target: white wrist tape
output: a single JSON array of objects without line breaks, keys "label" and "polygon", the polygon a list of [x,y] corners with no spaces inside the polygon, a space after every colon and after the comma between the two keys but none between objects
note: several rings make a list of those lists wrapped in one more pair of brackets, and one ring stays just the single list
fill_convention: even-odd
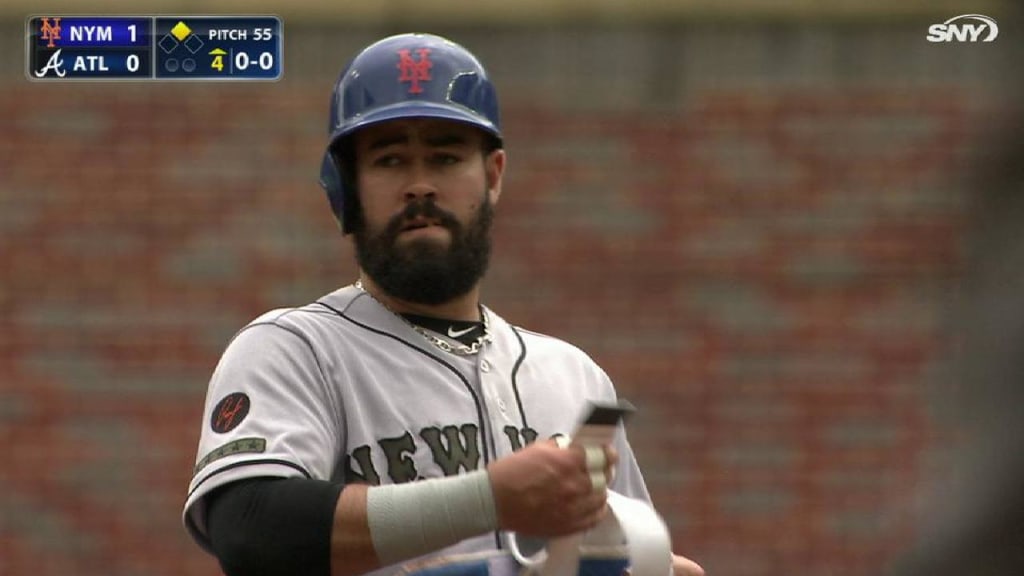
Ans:
[{"label": "white wrist tape", "polygon": [[431,479],[409,483],[371,487],[367,492],[367,515],[371,537],[379,560],[385,565],[438,550],[467,538],[497,529],[497,518],[493,494],[486,469],[457,476]]}]

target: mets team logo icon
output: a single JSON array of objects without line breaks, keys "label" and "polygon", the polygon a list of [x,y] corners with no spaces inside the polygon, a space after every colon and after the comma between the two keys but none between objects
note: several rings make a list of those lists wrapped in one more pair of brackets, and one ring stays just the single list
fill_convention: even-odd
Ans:
[{"label": "mets team logo icon", "polygon": [[54,17],[52,25],[48,16],[41,19],[40,30],[40,40],[44,40],[47,41],[47,48],[53,48],[56,46],[55,42],[61,39],[61,32],[60,17]]},{"label": "mets team logo icon", "polygon": [[429,58],[430,49],[426,48],[416,49],[419,60],[414,59],[409,49],[403,49],[398,51],[399,59],[398,67],[400,71],[399,82],[410,82],[409,94],[418,94],[423,92],[420,81],[431,81],[430,70],[433,65]]},{"label": "mets team logo icon", "polygon": [[237,392],[229,395],[220,400],[213,410],[210,422],[211,429],[215,432],[220,433],[225,433],[230,431],[237,427],[246,417],[250,408],[250,402],[249,398],[245,393]]}]

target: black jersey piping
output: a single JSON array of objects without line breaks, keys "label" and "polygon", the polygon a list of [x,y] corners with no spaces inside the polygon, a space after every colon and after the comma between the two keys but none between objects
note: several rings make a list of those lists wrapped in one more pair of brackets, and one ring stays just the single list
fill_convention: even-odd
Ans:
[{"label": "black jersey piping", "polygon": [[488,429],[484,420],[483,412],[480,400],[475,391],[467,380],[456,368],[446,361],[414,345],[391,333],[369,326],[358,321],[332,306],[321,301],[316,301],[316,303],[332,311],[339,317],[353,324],[371,332],[387,337],[435,361],[448,369],[460,380],[473,399],[480,427],[481,443],[485,466],[490,463],[490,457],[487,449],[488,445],[486,430]]},{"label": "black jersey piping", "polygon": [[196,483],[195,487],[188,492],[188,499],[202,485],[211,478],[217,475],[230,470],[244,466],[266,464],[274,464],[289,467],[299,471],[302,475],[308,479],[312,478],[309,472],[297,464],[285,460],[275,459],[259,459],[255,460],[246,460],[232,463],[212,472]]},{"label": "black jersey piping", "polygon": [[516,360],[511,375],[511,382],[523,427],[529,428],[524,406],[521,397],[517,378],[518,372],[526,356],[526,345],[518,329],[511,325],[510,327],[520,345],[521,351],[519,356]]}]

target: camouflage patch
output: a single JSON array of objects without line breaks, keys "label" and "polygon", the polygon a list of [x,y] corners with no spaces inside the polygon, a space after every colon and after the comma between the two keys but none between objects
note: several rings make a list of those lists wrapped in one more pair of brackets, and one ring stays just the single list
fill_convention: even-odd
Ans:
[{"label": "camouflage patch", "polygon": [[227,443],[215,449],[202,458],[196,465],[194,469],[194,474],[198,472],[213,462],[222,458],[233,455],[247,453],[263,453],[266,449],[266,440],[262,438],[242,438]]}]

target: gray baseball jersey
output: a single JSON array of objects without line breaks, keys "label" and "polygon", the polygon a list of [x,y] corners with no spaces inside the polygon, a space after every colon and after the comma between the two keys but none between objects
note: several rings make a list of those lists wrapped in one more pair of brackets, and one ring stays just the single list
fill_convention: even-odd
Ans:
[{"label": "gray baseball jersey", "polygon": [[[348,285],[305,307],[276,310],[260,316],[235,335],[210,378],[197,459],[184,511],[184,524],[198,543],[209,551],[204,498],[216,487],[248,477],[304,477],[344,483],[390,484],[453,475],[479,469],[537,439],[572,434],[588,401],[614,401],[616,392],[604,371],[583,352],[564,341],[511,326],[491,310],[484,308],[493,339],[476,354],[465,356],[443,351],[359,288]],[[621,428],[615,440],[620,459],[611,489],[631,497],[649,499],[633,454]],[[444,556],[493,549],[499,544],[493,534],[469,539],[431,556]],[[396,566],[373,573],[394,574]]]}]

